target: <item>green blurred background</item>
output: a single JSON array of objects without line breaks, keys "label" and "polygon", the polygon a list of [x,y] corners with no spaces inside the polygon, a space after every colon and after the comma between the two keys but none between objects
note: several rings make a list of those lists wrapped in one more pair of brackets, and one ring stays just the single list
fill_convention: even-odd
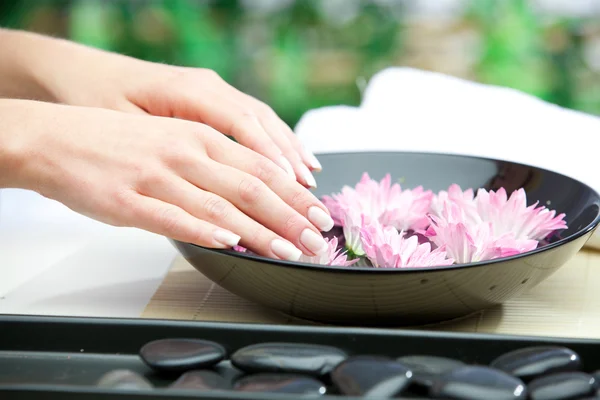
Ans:
[{"label": "green blurred background", "polygon": [[248,0],[2,0],[0,4],[0,22],[2,26],[29,30],[72,39],[79,42],[145,59],[168,63],[211,68],[232,84],[268,103],[292,126],[307,109],[332,104],[358,104],[365,82],[378,70],[395,64],[442,72],[468,79],[516,88],[562,106],[600,115],[600,0]]}]

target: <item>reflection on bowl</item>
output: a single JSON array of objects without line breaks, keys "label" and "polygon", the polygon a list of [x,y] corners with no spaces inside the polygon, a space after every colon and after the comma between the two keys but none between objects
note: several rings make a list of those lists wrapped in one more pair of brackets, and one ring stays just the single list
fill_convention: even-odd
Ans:
[{"label": "reflection on bowl", "polygon": [[319,155],[324,170],[317,177],[318,187],[317,196],[339,192],[344,185],[354,186],[364,171],[377,181],[387,173],[403,179],[402,187],[412,188],[420,185],[435,192],[447,189],[453,182],[465,188],[496,190],[503,186],[509,193],[523,186],[529,203],[547,204],[558,213],[566,213],[566,221],[569,227],[548,243],[530,252],[511,257],[469,264],[427,268],[401,268],[337,267],[281,261],[227,250],[215,250],[177,241],[172,241],[182,255],[200,272],[222,287],[239,296],[298,318],[339,325],[401,326],[433,323],[464,316],[504,302],[543,281],[577,253],[596,229],[600,220],[600,195],[577,180],[550,171],[521,164],[482,158],[426,153],[375,152],[371,153],[348,153]]}]

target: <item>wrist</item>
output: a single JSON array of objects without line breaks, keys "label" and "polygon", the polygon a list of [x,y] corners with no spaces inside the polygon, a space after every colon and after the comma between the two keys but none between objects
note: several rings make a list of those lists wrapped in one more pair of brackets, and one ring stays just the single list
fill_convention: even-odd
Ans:
[{"label": "wrist", "polygon": [[44,108],[54,106],[50,104],[28,100],[0,99],[0,119],[2,123],[0,130],[0,188],[15,188],[32,190],[40,192],[39,179],[35,179],[35,160],[39,158],[39,150],[42,146],[41,136],[49,130],[50,121],[48,112],[44,112]]}]

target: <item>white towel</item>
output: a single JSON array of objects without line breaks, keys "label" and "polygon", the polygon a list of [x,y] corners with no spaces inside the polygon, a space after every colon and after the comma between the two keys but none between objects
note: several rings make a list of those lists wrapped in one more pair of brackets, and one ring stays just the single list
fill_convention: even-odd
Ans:
[{"label": "white towel", "polygon": [[[372,77],[364,92],[361,104],[357,107],[342,105],[325,107],[308,111],[295,127],[296,134],[313,153],[365,151],[421,151],[479,156],[524,163],[555,171],[582,181],[600,193],[600,177],[595,160],[599,152],[596,144],[600,136],[600,118],[554,105],[517,90],[472,82],[441,74],[408,68],[396,67],[383,70]],[[588,246],[600,247],[600,233],[588,241]]]}]

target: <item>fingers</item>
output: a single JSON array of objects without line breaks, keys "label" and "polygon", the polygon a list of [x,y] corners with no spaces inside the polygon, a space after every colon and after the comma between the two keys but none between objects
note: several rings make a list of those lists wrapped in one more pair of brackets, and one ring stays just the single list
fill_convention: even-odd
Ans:
[{"label": "fingers", "polygon": [[311,171],[322,171],[322,166],[313,154],[305,149],[288,125],[283,122],[271,108],[262,102],[240,91],[224,82],[222,82],[223,92],[228,94],[229,97],[235,99],[240,104],[242,108],[248,110],[256,116],[267,134],[278,148],[282,151],[284,156],[290,161],[299,182],[308,187],[316,188],[317,184]]},{"label": "fingers", "polygon": [[264,112],[260,119],[261,125],[265,127],[267,134],[273,142],[283,153],[286,158],[290,161],[296,176],[299,177],[299,181],[309,187],[316,188],[317,185],[314,177],[302,158],[299,152],[294,148],[285,131],[284,123],[276,116],[270,112]]},{"label": "fingers", "polygon": [[291,144],[294,148],[301,156],[303,160],[310,169],[316,171],[322,171],[322,166],[314,154],[306,148],[298,138],[289,127],[282,122],[285,126],[284,132]]},{"label": "fingers", "polygon": [[[244,147],[225,139],[217,133],[207,132],[205,141],[207,145],[207,151],[210,158],[218,163],[231,167],[259,180],[264,186],[246,182],[245,185],[254,187],[243,189],[247,191],[254,190],[262,194],[265,187],[271,192],[266,199],[271,199],[275,194],[280,202],[282,201],[313,224],[314,227],[321,231],[328,231],[333,228],[334,223],[327,208],[309,191],[297,182],[286,179],[285,174],[268,159]],[[212,177],[204,177],[208,181],[215,179],[218,175],[212,173]],[[267,209],[265,213],[273,213],[273,209]],[[218,170],[224,170],[220,167],[214,167]]]},{"label": "fingers", "polygon": [[[243,96],[253,109],[259,110],[256,112],[260,117],[261,122],[269,134],[273,139],[282,149],[286,147],[287,153],[294,151],[301,160],[302,163],[312,171],[321,171],[322,167],[320,163],[313,153],[308,150],[304,146],[288,125],[279,118],[275,112],[270,107],[251,96],[241,92],[238,92],[240,96]],[[238,90],[234,88],[235,92]],[[296,158],[292,156],[290,158]]]},{"label": "fingers", "polygon": [[215,78],[211,83],[212,87],[207,88],[202,94],[197,91],[197,85],[191,85],[181,88],[185,102],[193,106],[188,106],[183,110],[179,110],[175,115],[186,119],[197,120],[210,126],[222,133],[235,138],[237,142],[267,157],[284,170],[292,179],[296,179],[293,167],[282,151],[266,132],[253,110],[244,106],[231,97],[228,90],[222,90],[227,84]]},{"label": "fingers", "polygon": [[192,243],[209,248],[230,248],[238,244],[241,237],[228,230],[221,228],[216,225],[194,217],[187,212],[169,202],[165,202],[154,198],[131,192],[131,200],[126,200],[131,206],[129,213],[131,225],[161,235],[184,242]]},{"label": "fingers", "polygon": [[203,70],[193,70],[188,79],[183,81],[174,87],[173,92],[169,95],[177,105],[172,114],[180,118],[202,122],[222,133],[235,138],[237,142],[268,158],[285,171],[293,178],[305,186],[315,188],[316,182],[310,169],[320,170],[320,165],[313,155],[312,159],[309,154],[297,148],[296,143],[291,141],[289,135],[294,133],[277,116],[269,107],[255,99],[237,90],[211,71]]},{"label": "fingers", "polygon": [[[260,224],[273,231],[293,244],[305,254],[311,256],[320,254],[328,248],[327,244],[319,231],[305,216],[308,212],[308,208],[312,202],[305,198],[303,205],[299,198],[296,205],[305,212],[304,215],[296,210],[280,197],[258,178],[233,167],[213,161],[202,165],[199,171],[184,177],[197,186],[229,200],[234,206]],[[305,188],[300,189],[306,192]]]},{"label": "fingers", "polygon": [[[175,175],[169,175],[155,177],[145,185],[138,188],[141,194],[159,199],[161,204],[175,204],[174,209],[183,211],[172,211],[172,206],[168,211],[158,210],[158,217],[154,217],[157,226],[164,231],[184,237],[187,242],[199,244],[216,242],[221,243],[225,240],[229,243],[234,243],[233,237],[222,232],[228,232],[240,238],[239,243],[257,254],[272,258],[296,261],[301,257],[302,251],[292,244],[245,214],[228,201],[216,194],[208,192]],[[194,236],[194,231],[181,225],[190,225],[195,227],[192,222],[188,222],[187,215],[191,215],[198,221],[211,227],[217,226],[225,229],[216,233],[211,231],[212,236]],[[193,234],[181,235],[181,231],[186,232],[191,231]],[[206,247],[217,247],[214,245]]]},{"label": "fingers", "polygon": [[123,99],[125,100],[119,102],[115,108],[116,110],[133,114],[144,115],[148,115],[145,110],[132,103],[127,100]]},{"label": "fingers", "polygon": [[[223,132],[233,137],[241,144],[250,149],[268,158],[284,169],[287,174],[293,179],[297,179],[297,172],[291,163],[291,159],[295,162],[294,154],[279,146],[277,142],[269,135],[260,122],[258,118],[253,112],[247,111],[242,107],[231,104],[225,113],[230,114],[226,117],[232,124]],[[315,180],[311,175],[308,181],[301,174],[301,177],[307,185],[315,187],[309,184]]]}]

